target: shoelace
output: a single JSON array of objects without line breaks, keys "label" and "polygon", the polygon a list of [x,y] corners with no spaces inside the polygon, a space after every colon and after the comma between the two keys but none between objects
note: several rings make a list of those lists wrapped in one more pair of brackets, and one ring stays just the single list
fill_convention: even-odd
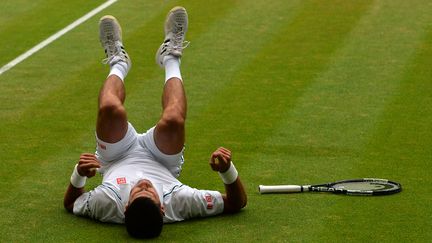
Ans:
[{"label": "shoelace", "polygon": [[[182,31],[177,33],[172,37],[174,38],[164,45],[169,50],[180,50],[180,51],[186,48],[190,43],[189,41],[185,41],[183,40],[184,36],[184,32]],[[169,45],[169,42],[172,42],[172,45]]]},{"label": "shoelace", "polygon": [[[104,64],[108,64],[117,56],[125,56],[125,54],[123,54],[123,52],[121,44],[117,44],[117,43],[112,41],[108,41],[106,45],[104,45],[108,47],[105,49],[107,57],[102,60],[103,65]],[[110,50],[114,50],[115,51],[110,51]]]}]

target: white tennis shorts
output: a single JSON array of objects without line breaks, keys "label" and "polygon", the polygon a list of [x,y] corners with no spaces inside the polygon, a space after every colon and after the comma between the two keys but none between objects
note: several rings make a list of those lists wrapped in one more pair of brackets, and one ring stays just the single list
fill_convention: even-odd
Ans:
[{"label": "white tennis shorts", "polygon": [[170,155],[165,154],[158,149],[155,143],[154,138],[154,131],[155,127],[150,128],[147,132],[142,134],[138,134],[132,124],[128,123],[128,129],[123,139],[115,143],[109,143],[105,142],[98,138],[96,133],[96,140],[97,144],[96,149],[96,154],[99,160],[103,163],[110,163],[115,161],[120,160],[127,156],[130,152],[138,146],[147,148],[151,153],[157,162],[161,163],[171,172],[173,176],[177,178],[180,174],[184,159],[183,155],[184,149],[178,154]]}]

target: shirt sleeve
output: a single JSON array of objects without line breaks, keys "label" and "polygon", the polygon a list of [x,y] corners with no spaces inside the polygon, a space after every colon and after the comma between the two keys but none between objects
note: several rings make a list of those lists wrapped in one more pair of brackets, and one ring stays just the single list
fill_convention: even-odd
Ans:
[{"label": "shirt sleeve", "polygon": [[116,197],[117,197],[116,193],[112,192],[103,185],[101,185],[92,190],[85,193],[78,197],[74,203],[73,212],[76,215],[87,217],[98,220],[103,222],[120,223],[124,223],[124,211],[121,209],[122,205]]},{"label": "shirt sleeve", "polygon": [[177,190],[174,190],[171,195],[165,195],[164,197],[165,213],[164,222],[169,223],[175,222],[197,217],[204,217],[216,215],[222,213],[224,208],[224,204],[222,196],[220,192],[216,191],[204,190],[200,190],[184,185]]}]

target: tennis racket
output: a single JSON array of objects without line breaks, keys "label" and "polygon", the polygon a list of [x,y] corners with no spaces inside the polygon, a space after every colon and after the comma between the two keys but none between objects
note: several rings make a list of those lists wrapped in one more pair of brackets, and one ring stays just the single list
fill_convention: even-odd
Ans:
[{"label": "tennis racket", "polygon": [[312,185],[259,185],[259,191],[261,194],[272,193],[289,193],[310,191],[315,192],[329,192],[337,194],[358,195],[387,195],[396,193],[400,192],[402,188],[400,184],[396,182],[390,181],[386,179],[370,178],[363,178],[359,179],[342,180],[335,182],[322,184]]}]

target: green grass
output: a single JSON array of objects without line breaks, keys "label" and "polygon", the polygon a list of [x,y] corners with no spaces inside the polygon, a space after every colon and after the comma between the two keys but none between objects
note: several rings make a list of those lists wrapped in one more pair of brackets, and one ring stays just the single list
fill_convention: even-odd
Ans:
[{"label": "green grass", "polygon": [[[247,189],[249,200],[248,206],[240,214],[194,220],[165,226],[162,236],[155,241],[198,242],[211,241],[222,242],[271,241],[308,242],[425,242],[431,239],[431,193],[430,165],[432,158],[432,68],[432,4],[425,0],[404,1],[400,0],[366,1],[345,0],[239,1],[143,1],[128,0],[118,2],[10,70],[0,76],[0,242],[117,242],[132,241],[122,226],[100,223],[68,214],[62,207],[62,200],[73,167],[80,153],[94,151],[94,132],[97,93],[109,70],[99,62],[104,57],[98,41],[97,21],[102,15],[113,14],[122,23],[125,45],[133,61],[133,66],[126,80],[127,97],[126,104],[130,120],[138,130],[143,131],[153,125],[161,115],[160,100],[164,74],[154,63],[154,53],[162,40],[163,19],[170,8],[181,4],[188,9],[190,24],[188,38],[191,42],[182,61],[182,69],[189,105],[188,109],[186,164],[180,179],[186,184],[199,188],[223,190],[222,182],[210,169],[207,162],[210,152],[220,145],[233,149],[234,160]],[[1,66],[99,5],[104,1],[19,1],[5,0],[0,3]],[[382,177],[402,182],[403,193],[384,197],[352,197],[323,194],[259,195],[256,188],[260,184],[300,184],[317,183],[357,177]],[[98,185],[100,177],[88,181],[88,188]]]}]

